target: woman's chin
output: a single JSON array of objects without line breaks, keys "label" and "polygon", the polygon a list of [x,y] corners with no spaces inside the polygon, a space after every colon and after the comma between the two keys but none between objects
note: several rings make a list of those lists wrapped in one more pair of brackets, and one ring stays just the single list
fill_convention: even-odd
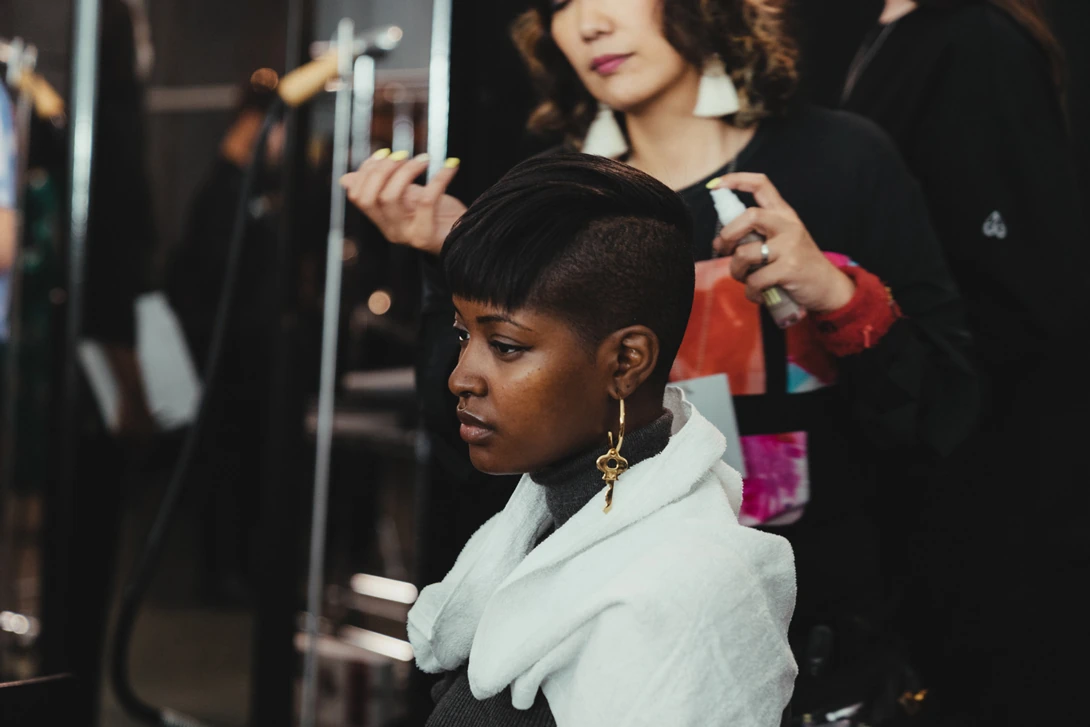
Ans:
[{"label": "woman's chin", "polygon": [[646,83],[637,78],[624,78],[616,77],[607,81],[607,85],[599,89],[597,94],[594,94],[599,102],[604,103],[616,112],[626,113],[636,112],[656,97],[653,88],[648,87]]},{"label": "woman's chin", "polygon": [[502,457],[497,457],[485,447],[470,445],[469,448],[470,460],[475,469],[485,474],[492,475],[502,475],[515,473],[508,467],[506,467]]},{"label": "woman's chin", "polygon": [[533,468],[527,468],[527,462],[506,457],[499,453],[487,447],[470,445],[469,450],[470,459],[475,469],[485,474],[492,475],[520,475],[537,470]]}]

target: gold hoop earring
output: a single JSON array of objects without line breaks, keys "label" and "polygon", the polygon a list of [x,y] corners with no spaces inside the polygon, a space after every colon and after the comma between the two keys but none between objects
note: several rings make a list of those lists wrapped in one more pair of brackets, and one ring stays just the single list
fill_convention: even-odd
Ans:
[{"label": "gold hoop earring", "polygon": [[607,513],[611,512],[614,487],[617,480],[629,467],[628,461],[620,453],[623,442],[625,429],[625,405],[623,397],[620,401],[620,416],[618,436],[615,446],[612,432],[607,432],[611,448],[597,460],[596,466],[603,474],[603,479],[607,484],[605,499],[606,503],[603,512]]}]

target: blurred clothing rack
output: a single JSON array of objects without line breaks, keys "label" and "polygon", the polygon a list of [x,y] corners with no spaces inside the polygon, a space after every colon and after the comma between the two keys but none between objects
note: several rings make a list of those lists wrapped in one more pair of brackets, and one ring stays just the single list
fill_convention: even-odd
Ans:
[{"label": "blurred clothing rack", "polygon": [[[190,113],[233,110],[240,101],[240,90],[238,84],[202,84],[179,86],[150,86],[147,90],[146,102],[148,113],[155,114]],[[379,92],[376,100],[381,103],[385,99],[384,90],[395,88],[414,103],[425,103],[428,97],[428,69],[392,69],[377,71],[376,76]]]}]

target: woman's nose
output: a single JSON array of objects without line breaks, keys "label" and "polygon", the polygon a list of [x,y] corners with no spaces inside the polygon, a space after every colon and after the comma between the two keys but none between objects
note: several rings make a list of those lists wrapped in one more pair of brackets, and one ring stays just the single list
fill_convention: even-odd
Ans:
[{"label": "woman's nose", "polygon": [[581,37],[588,42],[610,33],[613,29],[612,18],[608,7],[609,3],[602,0],[577,0],[572,9],[576,12],[578,19],[578,25]]},{"label": "woman's nose", "polygon": [[474,396],[483,396],[487,391],[487,386],[484,377],[475,369],[474,362],[469,350],[465,349],[459,359],[458,363],[447,380],[449,389],[456,397],[463,398]]}]

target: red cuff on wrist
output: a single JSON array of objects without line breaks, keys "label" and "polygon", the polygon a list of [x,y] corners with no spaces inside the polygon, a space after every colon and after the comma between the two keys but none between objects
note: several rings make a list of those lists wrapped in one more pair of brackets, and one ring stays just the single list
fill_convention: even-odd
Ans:
[{"label": "red cuff on wrist", "polygon": [[830,353],[839,358],[859,353],[876,345],[902,315],[901,311],[890,291],[878,277],[858,266],[837,264],[838,268],[852,279],[857,289],[849,303],[837,310],[813,315],[821,344]]}]

